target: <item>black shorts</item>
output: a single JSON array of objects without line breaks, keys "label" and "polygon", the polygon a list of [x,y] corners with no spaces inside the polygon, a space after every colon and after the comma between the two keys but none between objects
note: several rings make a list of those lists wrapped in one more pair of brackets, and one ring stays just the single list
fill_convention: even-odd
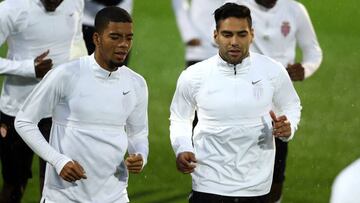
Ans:
[{"label": "black shorts", "polygon": [[185,69],[190,66],[195,64],[201,61],[202,60],[194,60],[190,61],[186,61],[186,68]]},{"label": "black shorts", "polygon": [[284,142],[277,138],[275,138],[276,149],[275,162],[274,167],[273,182],[276,183],[283,183],[285,180],[285,176],[286,162],[288,150],[288,142]]},{"label": "black shorts", "polygon": [[[16,118],[5,114],[1,112],[0,115],[0,122],[6,125],[8,129],[5,137],[0,136],[0,154],[2,170],[2,175],[4,182],[11,184],[22,184],[26,183],[28,179],[32,177],[32,172],[31,168],[32,166],[33,152],[22,139],[15,130],[14,125],[14,119]],[[40,130],[46,139],[48,140],[50,132],[51,126],[51,118],[47,118],[41,120],[38,125]],[[43,171],[40,173],[44,173],[44,169]]]},{"label": "black shorts", "polygon": [[259,196],[251,197],[236,197],[224,196],[206,193],[194,191],[192,191],[189,196],[189,203],[268,203],[268,195]]}]

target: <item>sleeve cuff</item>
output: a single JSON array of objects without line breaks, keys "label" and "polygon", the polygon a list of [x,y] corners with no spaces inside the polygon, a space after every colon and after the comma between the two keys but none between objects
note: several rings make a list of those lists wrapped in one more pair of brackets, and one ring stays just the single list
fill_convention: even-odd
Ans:
[{"label": "sleeve cuff", "polygon": [[58,174],[59,176],[61,172],[64,167],[67,163],[72,161],[71,159],[63,155],[62,155],[59,161],[56,162],[53,166],[55,167],[56,171]]},{"label": "sleeve cuff", "polygon": [[284,142],[288,142],[293,139],[296,129],[292,126],[294,125],[291,125],[291,135],[288,137],[280,137],[278,138]]},{"label": "sleeve cuff", "polygon": [[23,73],[20,75],[24,75],[26,77],[36,78],[35,71],[34,59],[31,59],[23,61]]},{"label": "sleeve cuff", "polygon": [[190,152],[194,153],[194,151],[191,139],[185,139],[188,137],[178,137],[173,145],[173,148],[176,155],[177,157],[179,153],[186,152]]}]

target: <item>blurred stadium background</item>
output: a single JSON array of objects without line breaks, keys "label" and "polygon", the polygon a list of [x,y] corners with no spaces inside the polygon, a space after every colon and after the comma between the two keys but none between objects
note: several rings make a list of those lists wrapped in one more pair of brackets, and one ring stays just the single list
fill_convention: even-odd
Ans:
[{"label": "blurred stadium background", "polygon": [[[339,171],[354,160],[360,157],[360,95],[360,84],[359,80],[360,72],[360,24],[356,23],[360,17],[360,3],[356,0],[341,1],[337,0],[318,1],[314,0],[300,0],[307,8],[311,17],[324,53],[324,59],[321,67],[316,74],[304,82],[294,83],[302,101],[303,109],[301,125],[294,139],[291,143],[287,167],[287,173],[284,191],[283,203],[325,203],[329,201],[332,182]],[[170,0],[149,1],[145,0],[135,0],[134,11],[135,39],[129,66],[145,77],[148,83],[150,98],[149,104],[150,138],[150,152],[148,164],[142,174],[131,176],[128,189],[131,202],[138,203],[185,203],[191,188],[191,180],[189,176],[178,173],[175,167],[175,157],[170,145],[168,125],[169,107],[175,87],[177,78],[184,66],[184,49],[175,22]],[[23,199],[23,203],[33,203],[38,202],[39,196],[38,175],[37,171],[38,159],[34,157],[33,172],[33,177],[30,181]],[[7,46],[3,46],[0,50],[1,56],[5,56]]]}]

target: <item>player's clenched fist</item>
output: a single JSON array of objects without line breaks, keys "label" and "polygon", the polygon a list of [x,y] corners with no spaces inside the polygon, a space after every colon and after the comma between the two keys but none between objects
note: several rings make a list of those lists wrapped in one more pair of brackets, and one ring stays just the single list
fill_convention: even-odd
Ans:
[{"label": "player's clenched fist", "polygon": [[196,160],[194,153],[190,152],[181,152],[183,153],[179,153],[176,160],[177,169],[182,172],[186,174],[194,172],[196,165],[195,165],[197,161]]},{"label": "player's clenched fist", "polygon": [[60,176],[65,180],[69,182],[73,182],[82,179],[87,179],[86,174],[85,176],[85,171],[81,165],[76,161],[70,161],[64,166],[60,173]]},{"label": "player's clenched fist", "polygon": [[141,172],[143,167],[143,159],[141,155],[139,154],[130,154],[129,157],[126,158],[125,163],[126,166],[129,172],[133,173],[137,173],[136,174]]}]

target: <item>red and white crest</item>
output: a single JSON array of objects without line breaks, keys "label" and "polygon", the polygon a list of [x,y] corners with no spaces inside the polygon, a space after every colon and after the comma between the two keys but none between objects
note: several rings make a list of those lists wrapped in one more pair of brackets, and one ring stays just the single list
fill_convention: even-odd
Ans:
[{"label": "red and white crest", "polygon": [[285,37],[289,34],[290,30],[291,26],[290,28],[290,23],[286,21],[284,23],[283,21],[281,28],[281,32],[284,36]]}]

